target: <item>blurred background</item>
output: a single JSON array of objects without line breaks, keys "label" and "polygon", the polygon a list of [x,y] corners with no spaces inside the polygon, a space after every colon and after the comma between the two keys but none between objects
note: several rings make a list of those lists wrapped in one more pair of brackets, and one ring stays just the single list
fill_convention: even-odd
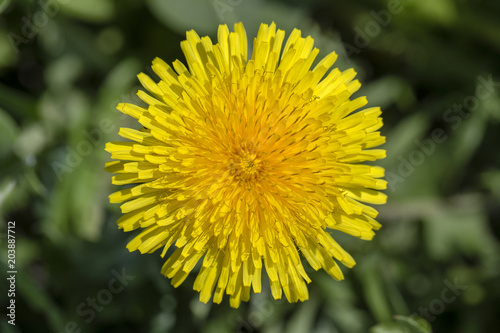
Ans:
[{"label": "blurred background", "polygon": [[[7,324],[8,285],[2,277],[0,332],[342,332],[430,332],[471,332],[497,332],[500,321],[500,264],[499,260],[500,210],[500,94],[500,2],[491,0],[363,0],[359,1],[169,0],[52,0],[24,1],[0,0],[0,243],[1,276],[7,275],[7,221],[16,221],[16,326]],[[136,75],[140,72],[150,73],[150,62],[157,56],[170,63],[177,59],[184,61],[179,45],[190,28],[215,40],[218,24],[243,22],[252,41],[261,22],[273,22],[288,35],[295,26],[314,38],[321,57],[335,50],[340,55],[336,65],[343,70],[354,66],[363,85],[358,95],[367,95],[370,105],[383,107],[388,157],[381,162],[387,171],[389,202],[379,210],[383,227],[370,243],[335,232],[335,237],[359,263],[353,270],[344,270],[347,279],[337,283],[324,272],[308,270],[313,282],[309,285],[311,300],[296,305],[272,299],[268,288],[237,309],[230,308],[226,297],[221,305],[199,303],[197,292],[193,291],[194,273],[176,290],[159,272],[164,260],[156,253],[148,256],[128,252],[125,246],[135,233],[124,233],[116,227],[120,206],[108,204],[108,195],[119,188],[110,184],[111,176],[102,170],[109,156],[104,150],[105,142],[116,139],[119,126],[138,128],[138,124],[114,109],[118,102],[140,103],[135,94],[140,87]]]}]

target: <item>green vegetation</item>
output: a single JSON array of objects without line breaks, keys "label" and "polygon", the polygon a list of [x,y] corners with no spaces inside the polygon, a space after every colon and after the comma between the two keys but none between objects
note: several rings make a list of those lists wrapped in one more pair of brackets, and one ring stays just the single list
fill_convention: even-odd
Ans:
[{"label": "green vegetation", "polygon": [[[340,333],[425,332],[497,332],[500,318],[500,224],[500,128],[500,2],[445,0],[275,1],[253,0],[148,0],[143,2],[128,0],[60,0],[22,1],[0,0],[0,217],[0,266],[3,274],[8,271],[8,221],[16,221],[16,326],[9,325],[4,314],[0,321],[1,332],[266,332],[336,332]],[[138,127],[132,120],[115,110],[117,102],[140,102],[134,93],[140,88],[136,75],[142,71],[148,73],[151,61],[157,56],[169,63],[183,58],[179,44],[188,28],[216,39],[217,24],[244,22],[248,36],[255,36],[259,23],[275,21],[288,35],[295,26],[313,37],[322,57],[333,50],[339,54],[338,67],[343,70],[354,66],[363,85],[357,96],[366,95],[371,106],[382,106],[388,157],[382,162],[387,171],[389,203],[379,209],[382,228],[370,243],[338,233],[337,238],[358,262],[353,270],[344,270],[347,279],[338,283],[322,271],[308,271],[313,281],[309,286],[311,299],[306,303],[292,304],[271,298],[268,288],[235,311],[226,298],[221,305],[199,303],[197,292],[193,291],[194,273],[176,290],[159,272],[164,260],[156,253],[148,256],[128,252],[125,246],[134,234],[118,231],[119,205],[109,205],[107,196],[116,189],[103,169],[110,156],[104,150],[104,142],[117,139],[118,127]],[[1,290],[0,306],[4,311],[9,304],[8,285]]]}]

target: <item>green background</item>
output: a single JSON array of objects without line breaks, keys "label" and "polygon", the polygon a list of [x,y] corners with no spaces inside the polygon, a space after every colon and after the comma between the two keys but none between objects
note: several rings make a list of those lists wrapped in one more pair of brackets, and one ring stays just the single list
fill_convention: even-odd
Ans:
[{"label": "green background", "polygon": [[[499,203],[500,189],[499,121],[500,117],[500,1],[421,0],[361,1],[166,0],[131,1],[103,0],[0,1],[0,213],[1,217],[0,260],[3,277],[7,269],[7,221],[16,221],[16,327],[6,324],[7,285],[2,278],[0,332],[429,332],[429,323],[434,332],[497,332],[500,321]],[[138,72],[150,72],[151,61],[157,56],[170,63],[177,59],[184,61],[179,44],[185,37],[185,31],[193,28],[201,35],[216,37],[217,24],[243,21],[251,41],[260,23],[274,22],[289,34],[295,26],[314,38],[321,57],[334,50],[340,55],[336,65],[343,70],[354,66],[363,85],[357,96],[366,95],[371,106],[382,106],[388,157],[381,162],[387,171],[389,202],[380,208],[381,229],[370,243],[338,233],[333,234],[359,263],[353,270],[344,270],[347,279],[337,283],[323,271],[311,272],[310,301],[296,304],[272,300],[268,287],[238,309],[230,309],[227,297],[221,305],[201,304],[192,288],[194,273],[176,290],[159,272],[163,262],[158,253],[147,255],[127,252],[125,246],[135,233],[124,233],[116,228],[120,207],[108,203],[107,196],[119,187],[110,185],[111,176],[102,169],[109,156],[104,150],[104,142],[117,139],[118,127],[139,127],[135,122],[114,110],[117,102],[137,102]],[[130,279],[117,283],[115,275],[125,273]],[[97,297],[95,310],[86,302]]]}]

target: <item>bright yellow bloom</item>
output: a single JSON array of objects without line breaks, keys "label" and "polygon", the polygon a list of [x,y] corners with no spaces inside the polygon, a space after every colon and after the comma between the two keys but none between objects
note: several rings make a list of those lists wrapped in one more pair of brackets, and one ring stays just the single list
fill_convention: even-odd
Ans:
[{"label": "bright yellow bloom", "polygon": [[385,150],[372,149],[385,141],[378,130],[382,125],[380,108],[370,108],[351,114],[367,103],[365,96],[350,101],[350,96],[361,87],[352,68],[342,72],[336,68],[327,73],[338,57],[332,52],[310,70],[317,53],[312,37],[302,38],[300,30],[293,30],[281,52],[285,34],[273,25],[262,24],[253,44],[251,59],[247,60],[247,37],[242,24],[236,24],[231,34],[225,24],[218,29],[218,44],[213,45],[209,37],[200,38],[194,31],[187,32],[187,40],[180,43],[189,67],[176,60],[171,67],[158,58],[153,61],[153,69],[160,79],[158,84],[142,72],[138,77],[149,94],[139,90],[138,96],[150,106],[146,108],[129,104],[119,104],[117,109],[135,118],[144,127],[140,130],[120,128],[119,135],[133,142],[110,142],[105,147],[115,161],[107,163],[106,169],[114,174],[113,185],[141,184],[121,190],[109,196],[112,203],[121,203],[122,216],[117,223],[125,231],[144,229],[127,246],[129,250],[150,253],[162,248],[162,258],[173,244],[176,248],[162,267],[162,274],[170,278],[174,287],[179,286],[203,257],[200,270],[194,284],[202,302],[208,302],[213,294],[215,303],[221,302],[224,292],[230,296],[230,306],[235,307],[249,299],[251,286],[256,293],[261,292],[261,272],[263,267],[268,274],[273,298],[280,299],[283,291],[290,302],[307,300],[309,278],[304,269],[299,251],[315,271],[322,268],[336,280],[344,279],[335,259],[352,268],[356,262],[331,236],[329,229],[338,230],[369,241],[380,226],[374,219],[377,215],[376,209],[361,203],[384,204],[387,196],[377,190],[386,189],[383,168],[357,163],[385,158]]}]

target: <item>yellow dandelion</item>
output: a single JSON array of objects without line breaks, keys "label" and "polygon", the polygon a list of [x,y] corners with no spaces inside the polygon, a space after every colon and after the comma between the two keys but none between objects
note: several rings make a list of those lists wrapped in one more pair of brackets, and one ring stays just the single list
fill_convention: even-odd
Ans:
[{"label": "yellow dandelion", "polygon": [[352,114],[367,103],[365,96],[350,100],[351,95],[360,88],[353,69],[329,71],[338,55],[331,53],[310,69],[319,51],[310,36],[302,39],[300,30],[293,31],[282,49],[285,33],[273,24],[262,24],[254,41],[250,61],[247,56],[248,48],[244,26],[239,22],[231,33],[225,24],[218,29],[218,43],[214,45],[209,37],[200,38],[194,31],[187,32],[187,40],[180,43],[189,68],[176,59],[172,67],[157,57],[151,67],[160,79],[159,83],[142,73],[137,77],[149,93],[139,91],[138,96],[148,104],[147,108],[125,103],[116,106],[120,111],[137,119],[143,129],[120,128],[119,135],[132,142],[110,142],[105,147],[115,161],[106,164],[106,170],[116,174],[111,181],[117,185],[138,184],[109,195],[111,203],[121,203],[122,216],[117,225],[125,231],[143,229],[127,246],[129,250],[150,253],[162,248],[162,258],[173,244],[175,249],[160,271],[177,287],[183,282],[198,262],[202,261],[194,285],[202,301],[220,303],[224,293],[230,295],[230,306],[236,307],[249,299],[251,287],[255,293],[261,292],[261,272],[265,268],[273,297],[279,300],[283,292],[289,302],[308,300],[307,284],[311,281],[304,268],[300,252],[314,270],[322,268],[337,281],[343,279],[342,272],[334,259],[351,268],[356,262],[332,237],[330,230],[338,230],[369,241],[380,226],[375,219],[378,211],[362,203],[384,204],[387,196],[378,191],[387,188],[383,168],[358,163],[385,158],[385,149],[371,149],[385,142],[378,130],[382,125],[380,108],[369,108]]}]

